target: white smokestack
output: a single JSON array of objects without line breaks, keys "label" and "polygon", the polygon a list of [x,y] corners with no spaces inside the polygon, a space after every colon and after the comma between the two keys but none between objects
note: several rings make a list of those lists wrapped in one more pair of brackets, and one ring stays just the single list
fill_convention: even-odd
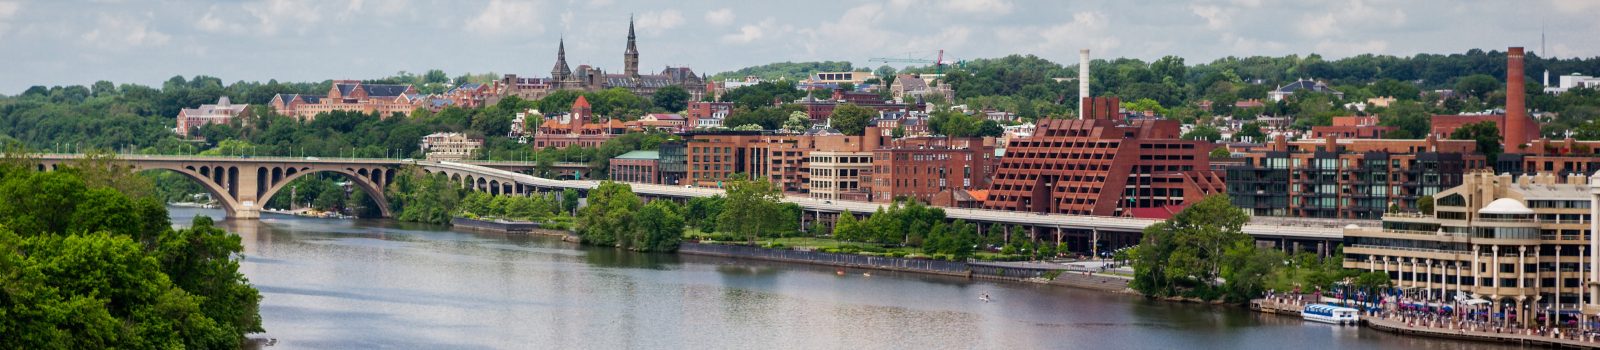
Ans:
[{"label": "white smokestack", "polygon": [[1090,49],[1080,49],[1080,63],[1078,75],[1080,104],[1079,109],[1080,119],[1086,119],[1086,115],[1085,108],[1082,104],[1083,99],[1090,97],[1089,84]]}]

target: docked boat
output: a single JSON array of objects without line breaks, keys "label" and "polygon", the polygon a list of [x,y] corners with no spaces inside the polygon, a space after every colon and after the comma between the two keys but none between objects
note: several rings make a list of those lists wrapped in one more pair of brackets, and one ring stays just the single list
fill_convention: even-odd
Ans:
[{"label": "docked boat", "polygon": [[1341,325],[1358,325],[1358,309],[1322,304],[1312,304],[1304,307],[1302,311],[1302,317],[1306,320]]}]

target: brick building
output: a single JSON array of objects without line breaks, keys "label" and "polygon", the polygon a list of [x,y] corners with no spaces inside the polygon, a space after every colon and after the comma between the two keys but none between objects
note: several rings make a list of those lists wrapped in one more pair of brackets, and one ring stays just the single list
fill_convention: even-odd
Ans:
[{"label": "brick building", "polygon": [[209,124],[227,124],[234,118],[251,115],[247,104],[237,105],[232,104],[227,96],[221,96],[216,104],[204,104],[197,108],[183,108],[176,117],[176,126],[174,131],[181,136],[190,136],[190,130]]},{"label": "brick building", "polygon": [[1208,153],[1216,146],[1210,142],[1180,140],[1180,122],[1173,120],[1143,120],[1131,122],[1120,120],[1117,98],[1085,98],[1082,104],[1085,119],[1047,119],[1039,121],[1032,137],[1013,138],[1007,146],[984,204],[989,209],[1085,215],[1123,216],[1133,214],[1129,209],[1175,206],[1198,200],[1209,194],[1224,192],[1221,174],[1210,169]]},{"label": "brick building", "polygon": [[719,127],[722,126],[722,121],[730,115],[735,104],[731,102],[714,102],[692,101],[687,104],[686,121],[686,128],[690,129]]},{"label": "brick building", "polygon": [[610,178],[614,181],[651,184],[660,184],[659,164],[660,154],[656,151],[637,150],[626,153],[610,159],[609,164]]},{"label": "brick building", "polygon": [[[939,202],[938,197],[939,193],[953,193],[952,190],[988,190],[998,160],[995,156],[995,140],[991,138],[955,138],[930,136],[897,139],[876,150],[873,160],[873,169],[870,183],[873,201],[890,202],[899,198],[912,198],[931,203]],[[949,197],[941,201],[956,201]]]},{"label": "brick building", "polygon": [[295,94],[276,94],[269,104],[279,114],[305,120],[313,119],[317,114],[335,111],[341,111],[365,113],[377,113],[382,119],[396,113],[408,116],[417,108],[425,106],[426,96],[420,95],[412,85],[380,84],[369,84],[354,80],[336,80],[325,96],[314,96]]},{"label": "brick building", "polygon": [[[863,152],[876,147],[875,138],[863,138],[859,136],[778,134],[764,131],[721,131],[693,132],[686,134],[687,180],[698,186],[720,187],[728,176],[735,173],[743,173],[755,178],[767,179],[788,193],[808,193],[812,174],[810,160],[812,152]],[[879,133],[876,127],[868,127],[867,135]],[[834,164],[823,164],[825,169]]]},{"label": "brick building", "polygon": [[1366,139],[1341,139],[1334,137],[1290,142],[1280,135],[1264,148],[1243,152],[1244,164],[1227,167],[1227,190],[1234,205],[1259,216],[1279,216],[1378,220],[1391,204],[1407,210],[1414,208],[1417,199],[1459,185],[1464,171],[1487,166],[1484,156],[1476,152],[1475,140],[1441,140],[1431,136],[1424,140]]},{"label": "brick building", "polygon": [[1572,174],[1593,174],[1600,170],[1600,141],[1579,141],[1569,138],[1562,140],[1537,139],[1532,141],[1524,153],[1512,155],[1513,159],[1505,159],[1510,157],[1501,158],[1517,165],[1508,172],[1534,174],[1550,174],[1560,176]]},{"label": "brick building", "polygon": [[1330,136],[1341,138],[1372,139],[1380,139],[1387,133],[1398,130],[1398,127],[1379,125],[1378,116],[1342,116],[1340,117],[1332,117],[1332,126],[1315,126],[1311,128],[1311,136],[1318,139]]},{"label": "brick building", "polygon": [[592,107],[585,97],[579,96],[574,102],[568,114],[559,117],[546,119],[538,128],[534,137],[534,147],[539,150],[547,147],[564,148],[573,145],[585,147],[597,147],[609,139],[616,137],[626,132],[626,128],[622,122],[602,116],[596,120],[592,112]]}]

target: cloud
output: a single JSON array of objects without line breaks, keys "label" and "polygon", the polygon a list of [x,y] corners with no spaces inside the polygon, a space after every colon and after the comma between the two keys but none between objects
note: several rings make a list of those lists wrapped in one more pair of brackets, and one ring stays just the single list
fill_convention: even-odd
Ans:
[{"label": "cloud", "polygon": [[1106,51],[1121,46],[1118,36],[1108,30],[1111,21],[1106,14],[1098,11],[1086,11],[1073,14],[1072,21],[1052,26],[1018,26],[997,28],[995,32],[1000,42],[1008,44],[1002,46],[1012,48],[1009,52],[1038,54],[1048,59],[1068,59],[1075,57],[1078,49],[1088,48],[1100,53],[1100,57],[1116,57]]},{"label": "cloud", "polygon": [[276,35],[281,28],[295,28],[297,33],[303,34],[309,32],[314,26],[322,20],[322,5],[332,3],[304,0],[269,0],[265,1],[243,5],[244,12],[249,14],[256,19],[258,26],[247,29],[265,35]]},{"label": "cloud", "polygon": [[947,0],[939,6],[944,10],[966,14],[978,13],[989,14],[1008,14],[1013,10],[1013,5],[1007,0]]},{"label": "cloud", "polygon": [[1310,11],[1320,13],[1303,15],[1297,26],[1300,33],[1305,36],[1313,38],[1319,38],[1343,35],[1347,28],[1375,29],[1379,30],[1383,27],[1397,27],[1407,22],[1407,17],[1403,8],[1396,6],[1375,7],[1367,5],[1365,1],[1358,0],[1348,3],[1329,4],[1330,8],[1323,11]]},{"label": "cloud", "polygon": [[1557,9],[1564,13],[1594,13],[1591,11],[1600,10],[1600,2],[1589,0],[1551,0],[1550,3]]},{"label": "cloud", "polygon": [[682,14],[677,10],[673,10],[669,9],[661,12],[653,12],[640,15],[637,20],[636,24],[639,30],[648,33],[656,33],[674,28],[682,24],[684,21]]},{"label": "cloud", "polygon": [[1208,29],[1217,30],[1227,27],[1231,22],[1231,14],[1227,11],[1217,6],[1209,5],[1191,5],[1190,10],[1196,15],[1206,20],[1206,26]]},{"label": "cloud", "polygon": [[[538,20],[536,4],[531,2],[503,0],[491,0],[479,14],[467,20],[466,27],[470,31],[482,34],[497,35],[517,31],[530,31],[534,33],[541,33],[545,30]],[[563,20],[567,19],[564,14]]]},{"label": "cloud", "polygon": [[742,26],[737,32],[723,35],[721,39],[723,43],[738,44],[746,44],[754,42],[765,37],[766,32],[763,28],[772,25],[773,20],[769,19],[757,24]]},{"label": "cloud", "polygon": [[0,39],[4,38],[10,26],[10,19],[18,13],[21,7],[21,3],[9,1],[0,1]]},{"label": "cloud", "polygon": [[100,14],[98,18],[98,25],[80,36],[85,46],[115,49],[124,49],[145,46],[158,46],[166,44],[170,40],[171,36],[148,27],[150,14],[144,19],[135,18],[124,15],[115,16],[107,14]]},{"label": "cloud", "polygon": [[731,24],[735,20],[735,15],[732,9],[728,8],[723,8],[705,13],[704,17],[707,22],[713,25],[720,26]]}]

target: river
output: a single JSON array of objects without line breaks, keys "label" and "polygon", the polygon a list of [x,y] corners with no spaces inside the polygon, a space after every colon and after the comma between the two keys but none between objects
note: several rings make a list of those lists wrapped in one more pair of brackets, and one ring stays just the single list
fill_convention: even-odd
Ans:
[{"label": "river", "polygon": [[[888,272],[839,276],[829,267],[664,254],[646,254],[582,247],[550,237],[460,232],[440,226],[406,224],[387,220],[343,220],[300,218],[268,214],[258,221],[221,221],[222,225],[242,236],[245,248],[242,271],[262,293],[261,313],[267,337],[278,340],[274,348],[358,348],[547,349],[596,348],[1011,349],[1313,349],[1331,348],[1494,349],[1500,345],[1402,337],[1367,329],[1308,323],[1295,318],[1251,313],[1244,309],[1151,301],[1138,297],[1066,288]],[[195,214],[221,218],[221,210],[170,208],[174,223],[185,226]],[[977,298],[985,292],[994,299],[986,304]]]}]

